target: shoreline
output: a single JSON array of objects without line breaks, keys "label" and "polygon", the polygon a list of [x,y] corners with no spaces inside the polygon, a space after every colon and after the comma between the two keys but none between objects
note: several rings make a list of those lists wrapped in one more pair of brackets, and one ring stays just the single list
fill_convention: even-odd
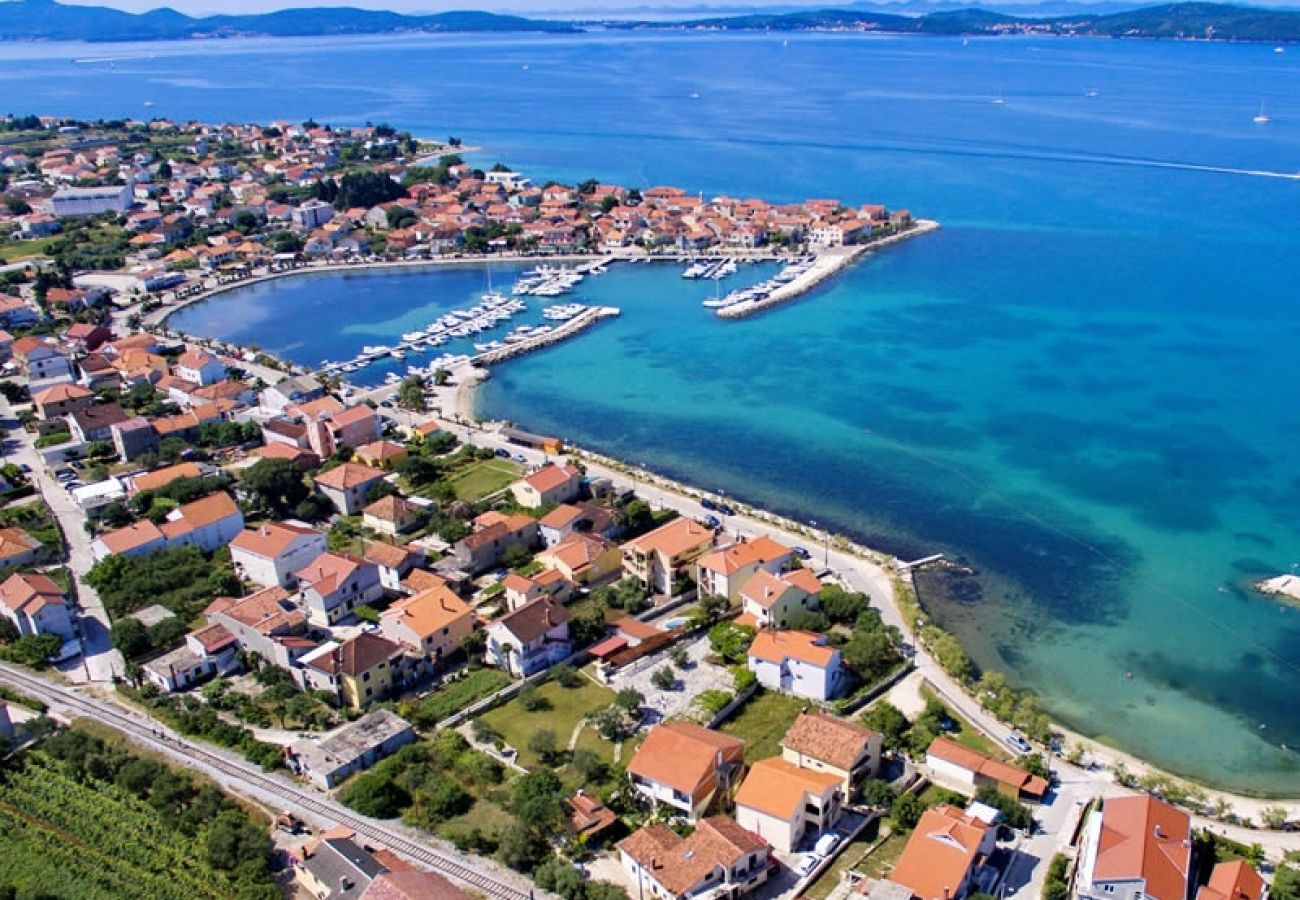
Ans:
[{"label": "shoreline", "polygon": [[[1232,825],[1188,811],[1194,820],[1223,833],[1224,828],[1238,830],[1247,835],[1262,836],[1292,834],[1259,827],[1259,814],[1266,807],[1285,807],[1291,820],[1300,817],[1300,796],[1249,794],[1229,790],[1151,763],[1123,749],[1098,740],[1052,717],[1051,730],[1060,735],[1062,756],[1053,757],[1052,768],[1068,767],[1063,754],[1076,745],[1083,748],[1084,756],[1110,773],[1118,762],[1134,776],[1162,776],[1222,801],[1241,818],[1253,820],[1255,827]],[[829,556],[845,556],[892,574],[898,560],[843,534],[824,532],[729,494],[725,500],[736,509],[738,517],[747,517],[761,525],[807,540],[826,543]],[[715,496],[702,488],[582,446],[567,445],[564,453],[632,478],[634,482],[689,500]],[[464,425],[472,422],[477,429],[490,432],[496,424],[481,417],[479,388],[491,375],[480,369],[481,376],[460,378],[447,388],[452,393],[450,406],[444,404],[444,413]],[[897,594],[898,587],[891,583],[885,601],[893,618],[902,623],[902,631],[915,645],[921,647],[915,624],[905,620]],[[965,686],[945,675],[945,680],[964,700],[984,712],[977,699]],[[961,710],[982,731],[989,732],[967,708]],[[1012,727],[993,719],[1008,732]],[[1108,784],[1119,784],[1108,775]],[[1000,747],[1003,741],[991,734]],[[904,578],[910,589],[910,580],[905,573]],[[952,696],[943,698],[954,705]]]}]

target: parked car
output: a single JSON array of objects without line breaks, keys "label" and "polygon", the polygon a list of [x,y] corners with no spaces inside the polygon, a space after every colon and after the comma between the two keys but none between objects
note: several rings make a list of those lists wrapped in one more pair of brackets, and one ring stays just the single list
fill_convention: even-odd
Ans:
[{"label": "parked car", "polygon": [[704,518],[704,522],[711,528],[716,529],[721,527],[721,522],[715,515],[709,515]]},{"label": "parked car", "polygon": [[713,501],[707,498],[703,498],[699,501],[701,508],[708,510],[717,510],[717,505]]},{"label": "parked car", "polygon": [[513,460],[518,463],[523,464],[527,463],[527,458],[522,454],[514,454]]},{"label": "parked car", "polygon": [[732,516],[736,514],[734,509],[730,506],[726,504],[720,504],[716,507],[718,512],[725,516]]},{"label": "parked car", "polygon": [[499,458],[510,459],[510,453],[507,449],[503,448],[495,448],[494,455]]},{"label": "parked car", "polygon": [[834,833],[828,833],[821,836],[817,841],[812,853],[821,858],[829,857],[836,849],[839,845],[840,841],[840,836]]},{"label": "parked car", "polygon": [[801,546],[797,546],[793,548],[793,552],[799,557],[804,560],[809,560],[811,557],[811,553],[805,548]]},{"label": "parked car", "polygon": [[811,874],[821,861],[821,858],[814,853],[808,853],[801,857],[793,870],[798,878],[803,878]]},{"label": "parked car", "polygon": [[1006,741],[1008,745],[1019,753],[1026,754],[1032,752],[1032,747],[1022,734],[1018,732],[1012,732],[1007,736]]}]

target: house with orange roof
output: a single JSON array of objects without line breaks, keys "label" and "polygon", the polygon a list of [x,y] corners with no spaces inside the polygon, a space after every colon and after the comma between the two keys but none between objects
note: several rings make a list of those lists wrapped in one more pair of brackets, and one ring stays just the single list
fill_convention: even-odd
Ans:
[{"label": "house with orange roof", "polygon": [[305,471],[318,467],[321,459],[311,450],[286,443],[275,441],[270,441],[263,446],[255,450],[254,454],[259,457],[269,459],[284,459],[300,470]]},{"label": "house with orange roof", "polygon": [[92,553],[97,561],[112,555],[132,557],[145,555],[160,550],[193,545],[208,554],[227,544],[243,529],[243,517],[238,507],[227,493],[219,492],[181,506],[172,511],[161,525],[155,525],[146,519],[103,534],[92,542]]},{"label": "house with orange roof", "polygon": [[379,418],[369,406],[359,404],[329,412],[303,415],[309,444],[316,453],[324,458],[334,453],[339,447],[346,446],[355,448],[374,442],[379,436]]},{"label": "house with orange roof", "polygon": [[395,593],[404,591],[402,581],[426,561],[425,551],[420,547],[411,545],[401,546],[380,540],[367,542],[362,555],[363,559],[377,566],[379,570],[381,586],[387,591]]},{"label": "house with orange roof", "polygon": [[764,629],[757,634],[748,651],[748,667],[765,688],[822,702],[832,699],[838,694],[844,683],[844,672],[840,651],[828,645],[825,635],[804,631],[784,631]]},{"label": "house with orange roof", "polygon": [[654,726],[628,763],[627,771],[637,795],[650,804],[662,803],[680,812],[693,822],[700,816],[719,792],[728,794],[743,768],[745,744],[742,740],[688,722],[676,721]]},{"label": "house with orange roof", "polygon": [[1000,792],[1018,800],[1041,802],[1049,787],[1046,780],[1021,768],[987,756],[945,737],[936,737],[927,750],[926,759],[933,780],[942,785],[973,794],[983,787],[992,786]]},{"label": "house with orange roof", "polygon": [[541,597],[550,597],[561,603],[567,602],[573,594],[574,585],[560,572],[551,567],[527,578],[511,571],[502,581],[507,609],[513,611]]},{"label": "house with orange roof", "polygon": [[459,650],[463,641],[474,629],[473,609],[447,587],[437,587],[396,602],[380,614],[380,632],[384,637],[405,647],[410,654],[421,660],[427,660],[436,671],[445,658]]},{"label": "house with orange roof", "polygon": [[130,490],[133,494],[145,491],[155,491],[183,478],[198,479],[204,476],[203,470],[196,463],[187,461],[147,472],[143,472],[131,477],[129,481]]},{"label": "house with orange roof", "polygon": [[666,900],[683,900],[688,897],[738,898],[762,885],[769,876],[769,848],[764,841],[724,815],[701,819],[690,836],[683,838],[665,824],[657,823],[644,826],[618,844],[620,861],[631,883],[637,885],[639,896]]},{"label": "house with orange roof", "polygon": [[681,577],[693,574],[694,563],[713,547],[715,534],[713,529],[693,519],[682,516],[622,545],[623,569],[629,576],[637,578],[649,592],[671,596],[676,581]]},{"label": "house with orange roof", "polygon": [[38,418],[46,421],[62,417],[89,407],[94,403],[94,395],[92,391],[78,384],[69,382],[48,387],[33,394],[32,399]]},{"label": "house with orange roof", "polygon": [[1100,809],[1091,813],[1083,828],[1076,873],[1076,894],[1085,900],[1187,900],[1193,880],[1190,818],[1187,813],[1150,795],[1105,798]]},{"label": "house with orange roof", "polygon": [[371,487],[387,476],[384,471],[356,463],[346,462],[313,477],[315,485],[342,515],[357,515],[367,504],[367,495]]},{"label": "house with orange roof", "polygon": [[18,527],[0,528],[0,570],[28,565],[36,561],[43,553],[43,544],[23,529]]},{"label": "house with orange roof", "polygon": [[387,495],[363,507],[363,526],[385,535],[394,536],[411,529],[418,523],[423,508],[407,499],[395,495]]},{"label": "house with orange roof", "polygon": [[382,596],[383,591],[377,566],[350,554],[323,552],[296,574],[299,601],[307,608],[310,621],[317,625],[330,626],[350,617],[355,607],[368,604]]},{"label": "house with orange roof", "polygon": [[241,532],[230,542],[231,558],[236,570],[242,577],[264,587],[276,585],[290,587],[295,583],[294,575],[327,550],[326,535],[300,522],[286,521],[282,522],[268,522]]},{"label": "house with orange roof", "polygon": [[788,566],[793,556],[793,550],[766,536],[761,536],[751,540],[738,542],[705,554],[697,562],[697,580],[701,594],[709,594],[725,597],[733,604],[740,603],[740,590],[752,575],[760,569],[777,575]]},{"label": "house with orange roof", "polygon": [[782,758],[804,769],[832,774],[841,779],[845,798],[852,798],[860,783],[878,772],[882,756],[883,736],[879,733],[862,727],[852,722],[821,712],[803,712],[798,716],[781,741]]},{"label": "house with orange roof", "polygon": [[1200,887],[1195,900],[1266,900],[1269,893],[1268,885],[1264,882],[1257,870],[1246,861],[1238,859],[1219,863],[1214,866],[1208,883]]},{"label": "house with orange roof", "polygon": [[335,695],[339,702],[350,709],[359,710],[390,693],[394,685],[404,678],[401,662],[403,651],[401,645],[375,634],[364,631],[341,643],[331,641],[299,658],[299,670],[305,688],[326,691]]},{"label": "house with orange roof", "polygon": [[0,611],[14,626],[20,636],[51,634],[66,642],[75,640],[77,633],[62,590],[48,576],[34,573],[15,573],[0,584]]},{"label": "house with orange roof", "polygon": [[582,486],[582,474],[574,465],[550,464],[539,469],[511,485],[510,489],[516,501],[522,506],[530,508],[538,508],[547,505],[565,503],[575,498],[580,494]]},{"label": "house with orange roof", "polygon": [[354,458],[366,465],[391,471],[407,459],[408,451],[404,446],[388,440],[383,439],[358,446],[355,450]]},{"label": "house with orange roof", "polygon": [[[13,359],[18,362],[24,375],[33,383],[53,383],[73,380],[74,375],[71,361],[56,345],[46,339],[29,336],[25,336],[14,341],[12,349]],[[29,311],[27,305],[16,298],[12,298],[25,310]],[[11,316],[9,325],[22,324],[13,321]]]},{"label": "house with orange roof", "polygon": [[306,615],[292,602],[289,592],[278,586],[273,586],[241,598],[217,598],[205,610],[205,618],[209,624],[221,624],[234,636],[242,649],[255,653],[281,668],[290,668],[299,657],[316,647],[316,643],[306,638],[308,626]]},{"label": "house with orange roof", "polygon": [[542,564],[559,571],[570,583],[587,586],[598,584],[616,575],[621,569],[623,556],[620,547],[599,536],[579,532],[571,534],[558,544],[539,553],[536,558]]},{"label": "house with orange roof", "polygon": [[141,667],[143,679],[165,693],[183,690],[209,676],[225,674],[237,668],[238,641],[222,624],[212,624],[189,633],[180,647],[146,662]]},{"label": "house with orange roof", "polygon": [[995,849],[997,830],[985,822],[953,806],[942,805],[927,810],[922,816],[889,876],[889,881],[907,891],[918,900],[961,900],[973,891],[978,874]]},{"label": "house with orange roof", "polygon": [[818,596],[823,586],[819,579],[808,569],[800,568],[777,574],[764,570],[759,570],[746,580],[739,592],[743,610],[743,615],[748,623],[760,628],[768,627],[785,628],[801,613],[820,610]]},{"label": "house with orange roof", "polygon": [[519,544],[531,550],[538,541],[538,522],[530,516],[519,514],[506,516],[493,510],[480,516],[474,520],[474,531],[453,546],[453,557],[460,568],[471,574],[482,572],[497,564],[507,549],[514,544]]},{"label": "house with orange roof", "polygon": [[562,502],[539,520],[539,530],[544,546],[549,548],[555,546],[571,534],[578,530],[585,519],[584,511],[580,507]]},{"label": "house with orange roof", "polygon": [[842,814],[845,797],[841,779],[836,775],[802,768],[779,756],[758,761],[750,769],[734,798],[736,820],[739,825],[763,839],[776,850],[787,852],[795,850],[806,835],[832,830]]},{"label": "house with orange roof", "polygon": [[227,366],[214,355],[198,348],[187,348],[178,358],[172,368],[173,374],[200,387],[210,385],[226,379],[227,375]]}]

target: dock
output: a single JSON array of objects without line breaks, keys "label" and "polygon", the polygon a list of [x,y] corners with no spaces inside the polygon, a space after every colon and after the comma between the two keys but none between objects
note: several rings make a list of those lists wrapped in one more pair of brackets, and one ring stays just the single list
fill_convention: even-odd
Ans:
[{"label": "dock", "polygon": [[622,313],[618,307],[599,306],[586,309],[573,318],[539,336],[533,337],[473,356],[470,361],[476,366],[487,366],[503,362],[507,360],[562,341],[579,333],[605,318],[616,317]]}]

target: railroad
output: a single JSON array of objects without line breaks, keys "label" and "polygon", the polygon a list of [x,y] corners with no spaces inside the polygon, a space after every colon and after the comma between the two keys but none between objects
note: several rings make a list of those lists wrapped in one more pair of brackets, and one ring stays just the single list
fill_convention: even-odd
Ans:
[{"label": "railroad", "polygon": [[474,868],[474,860],[462,860],[418,843],[356,814],[337,803],[314,796],[306,791],[259,772],[250,766],[239,764],[174,735],[152,720],[138,721],[107,703],[82,696],[74,691],[57,686],[7,665],[0,665],[0,680],[54,707],[60,706],[85,714],[95,721],[122,732],[143,743],[164,748],[171,754],[179,754],[225,774],[235,781],[308,811],[327,821],[334,821],[396,852],[427,865],[440,874],[501,900],[530,900],[535,894],[504,883]]}]

